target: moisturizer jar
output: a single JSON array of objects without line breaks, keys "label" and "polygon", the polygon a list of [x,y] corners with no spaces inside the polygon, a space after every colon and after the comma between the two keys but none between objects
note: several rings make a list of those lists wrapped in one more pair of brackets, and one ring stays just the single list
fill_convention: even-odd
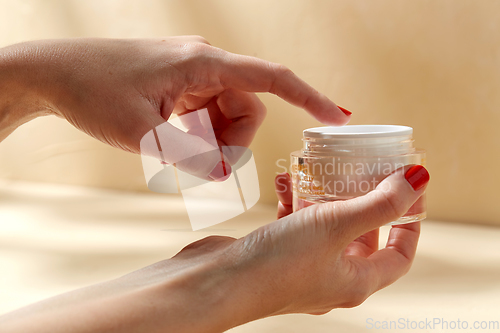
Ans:
[{"label": "moisturizer jar", "polygon": [[[374,189],[380,182],[395,170],[409,164],[425,165],[425,151],[414,147],[413,132],[412,127],[392,125],[349,125],[341,127],[321,127],[306,129],[303,133],[303,149],[291,154],[291,162],[293,190],[293,210],[296,211],[313,204],[348,199],[363,195]],[[426,218],[425,192],[405,215],[390,224],[403,224],[422,220]]]}]

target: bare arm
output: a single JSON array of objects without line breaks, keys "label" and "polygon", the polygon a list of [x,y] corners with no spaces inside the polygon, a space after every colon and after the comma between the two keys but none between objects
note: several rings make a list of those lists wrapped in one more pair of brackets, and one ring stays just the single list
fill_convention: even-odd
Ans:
[{"label": "bare arm", "polygon": [[[174,257],[117,279],[55,297],[0,317],[2,332],[16,333],[33,331],[48,332],[220,332],[253,320],[270,316],[289,313],[322,314],[336,308],[357,306],[373,293],[394,282],[408,271],[415,255],[421,224],[415,223],[392,227],[386,247],[378,250],[378,227],[396,219],[405,213],[424,191],[428,175],[422,168],[419,182],[424,185],[415,190],[405,176],[405,170],[399,170],[379,184],[376,190],[356,199],[308,207],[260,228],[240,239],[212,236],[189,245]],[[288,202],[282,192],[280,214],[286,214]]]}]

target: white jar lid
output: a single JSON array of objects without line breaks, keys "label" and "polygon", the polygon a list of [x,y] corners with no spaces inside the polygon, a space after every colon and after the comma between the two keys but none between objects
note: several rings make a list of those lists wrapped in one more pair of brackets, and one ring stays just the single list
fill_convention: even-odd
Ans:
[{"label": "white jar lid", "polygon": [[369,138],[375,138],[412,135],[413,129],[407,126],[393,125],[348,125],[339,127],[328,126],[312,128],[304,130],[303,133],[304,137],[330,139],[346,139]]}]

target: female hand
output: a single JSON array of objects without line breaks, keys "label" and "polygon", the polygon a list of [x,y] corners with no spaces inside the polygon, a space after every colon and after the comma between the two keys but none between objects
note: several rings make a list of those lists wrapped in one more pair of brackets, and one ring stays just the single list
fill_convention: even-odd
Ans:
[{"label": "female hand", "polygon": [[103,332],[113,330],[117,332],[147,331],[152,332],[220,332],[249,321],[273,315],[289,313],[323,314],[335,308],[357,306],[374,292],[394,282],[408,271],[415,255],[421,223],[392,226],[386,248],[378,250],[378,228],[401,217],[424,192],[429,176],[425,168],[415,165],[411,177],[405,178],[408,166],[390,175],[368,194],[354,199],[310,206],[290,215],[291,192],[289,175],[277,176],[277,187],[280,200],[280,219],[262,227],[242,238],[212,236],[190,244],[171,259],[160,262],[115,280],[60,296],[7,315],[0,323],[9,332],[23,332],[35,329],[40,332]]},{"label": "female hand", "polygon": [[243,239],[234,242],[232,246],[240,249],[241,253],[252,253],[252,258],[259,258],[262,284],[272,285],[276,300],[282,300],[281,307],[275,310],[279,313],[289,313],[296,312],[316,314],[325,313],[337,307],[351,307],[361,304],[368,296],[392,283],[405,274],[409,269],[415,254],[420,230],[420,222],[393,226],[390,232],[387,244],[384,249],[378,250],[378,228],[403,216],[423,193],[429,178],[427,171],[422,166],[413,166],[416,176],[406,179],[405,175],[410,166],[398,170],[379,184],[375,190],[361,197],[349,200],[310,206],[295,213],[291,213],[292,196],[290,175],[286,174],[276,176],[276,187],[279,200],[278,214],[279,220],[255,231]]},{"label": "female hand", "polygon": [[[77,128],[105,143],[135,153],[141,153],[140,141],[145,134],[167,120],[173,114],[181,115],[207,107],[219,145],[248,147],[265,116],[265,107],[253,92],[270,92],[307,111],[323,124],[343,125],[348,122],[350,112],[344,113],[331,101],[300,79],[284,66],[247,56],[233,54],[209,45],[203,37],[185,36],[160,39],[77,39],[36,41],[19,44],[0,49],[0,85],[4,94],[0,90],[0,118],[8,110],[24,118],[17,121],[17,126],[37,114],[56,114],[66,119]],[[198,136],[185,134],[166,123],[167,134],[161,140],[165,162],[174,163],[186,156],[195,156],[218,147],[214,147]],[[178,165],[193,174],[206,177],[218,161],[197,161],[188,166]],[[0,121],[0,140],[13,129]],[[154,151],[142,153],[154,155]],[[10,114],[11,123],[15,115]],[[28,115],[27,109],[33,110]]]}]

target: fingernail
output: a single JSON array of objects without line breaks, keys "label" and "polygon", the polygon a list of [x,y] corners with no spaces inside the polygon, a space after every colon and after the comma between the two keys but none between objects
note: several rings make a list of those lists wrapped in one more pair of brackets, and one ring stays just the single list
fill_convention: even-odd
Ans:
[{"label": "fingernail", "polygon": [[210,178],[215,181],[221,182],[229,178],[231,174],[231,166],[223,161],[220,161],[215,167],[208,176]]},{"label": "fingernail", "polygon": [[349,116],[353,113],[348,110],[340,106],[337,106],[342,112],[348,116]]},{"label": "fingernail", "polygon": [[430,178],[430,176],[427,170],[421,165],[416,165],[407,170],[405,174],[405,178],[415,191],[417,191],[423,187],[427,184]]}]

